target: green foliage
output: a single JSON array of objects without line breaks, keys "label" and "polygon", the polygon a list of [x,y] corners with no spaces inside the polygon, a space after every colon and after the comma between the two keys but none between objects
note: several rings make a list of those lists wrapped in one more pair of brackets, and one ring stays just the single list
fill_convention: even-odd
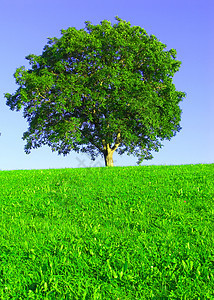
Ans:
[{"label": "green foliage", "polygon": [[214,295],[213,234],[214,164],[206,165],[127,167],[16,171],[4,171],[0,172],[0,299],[125,299],[213,299]]},{"label": "green foliage", "polygon": [[19,86],[15,94],[5,94],[7,104],[12,110],[24,108],[24,116],[29,124],[28,131],[24,133],[23,139],[27,141],[25,148],[26,153],[30,153],[31,149],[39,147],[43,144],[49,145],[53,151],[66,155],[72,150],[76,151],[89,152],[93,161],[98,154],[104,155],[105,145],[109,145],[109,149],[116,151],[120,154],[124,153],[133,154],[139,157],[139,164],[144,159],[152,159],[151,150],[158,151],[161,146],[160,141],[166,139],[170,140],[181,128],[179,124],[181,115],[179,104],[186,95],[182,92],[177,91],[172,81],[173,76],[179,69],[181,62],[176,59],[176,49],[166,50],[166,45],[162,43],[153,35],[149,36],[144,29],[138,26],[131,27],[130,23],[116,17],[118,23],[113,25],[105,20],[99,25],[93,25],[88,21],[85,28],[78,30],[73,27],[61,31],[61,38],[50,38],[41,55],[30,55],[26,57],[32,67],[28,71],[23,67],[17,69],[15,73],[16,82]]}]

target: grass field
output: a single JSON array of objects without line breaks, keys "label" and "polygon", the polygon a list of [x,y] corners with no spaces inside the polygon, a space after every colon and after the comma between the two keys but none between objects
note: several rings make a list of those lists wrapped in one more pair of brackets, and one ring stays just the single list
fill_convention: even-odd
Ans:
[{"label": "grass field", "polygon": [[90,299],[113,300],[158,299],[214,299],[214,233],[214,164],[201,165],[125,167],[39,170],[0,171],[0,299]]}]

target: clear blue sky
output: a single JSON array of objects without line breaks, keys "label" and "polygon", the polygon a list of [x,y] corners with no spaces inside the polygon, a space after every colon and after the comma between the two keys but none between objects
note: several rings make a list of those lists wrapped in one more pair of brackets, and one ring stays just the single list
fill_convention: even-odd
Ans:
[{"label": "clear blue sky", "polygon": [[[61,37],[60,30],[70,27],[85,28],[84,22],[88,20],[97,25],[103,20],[108,20],[116,24],[115,15],[130,22],[132,26],[137,25],[145,29],[148,34],[153,34],[162,42],[167,45],[168,50],[172,48],[177,49],[177,59],[182,61],[181,70],[175,74],[174,81],[177,90],[187,92],[187,97],[180,105],[183,111],[181,124],[182,130],[170,141],[164,142],[164,147],[158,152],[154,152],[154,158],[150,161],[144,161],[142,165],[174,165],[181,164],[214,163],[214,35],[214,0],[208,0],[105,0],[83,0],[79,1],[65,0],[0,0],[0,130],[1,134],[0,141],[0,170],[90,167],[104,166],[104,159],[100,156],[94,163],[87,154],[78,154],[74,152],[65,157],[52,153],[51,149],[45,146],[34,150],[28,156],[24,151],[24,142],[22,138],[23,132],[27,130],[28,125],[21,112],[11,111],[5,103],[4,92],[14,93],[17,88],[13,75],[16,69],[23,65],[28,66],[25,56],[32,54],[40,55],[47,42],[47,37]],[[114,154],[114,166],[135,166],[138,157]]]}]

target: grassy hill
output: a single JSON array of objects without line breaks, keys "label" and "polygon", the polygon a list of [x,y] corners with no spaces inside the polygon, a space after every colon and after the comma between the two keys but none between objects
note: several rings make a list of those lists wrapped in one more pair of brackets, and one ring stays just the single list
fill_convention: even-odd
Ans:
[{"label": "grassy hill", "polygon": [[213,234],[214,224],[214,164],[204,165],[152,166],[101,168],[6,171],[0,171],[0,299],[121,299],[214,299],[214,261],[213,252],[214,238]]}]

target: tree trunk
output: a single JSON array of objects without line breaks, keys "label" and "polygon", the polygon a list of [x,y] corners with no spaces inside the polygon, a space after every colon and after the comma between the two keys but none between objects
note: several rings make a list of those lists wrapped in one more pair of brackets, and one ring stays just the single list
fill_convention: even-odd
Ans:
[{"label": "tree trunk", "polygon": [[113,167],[114,166],[113,163],[113,155],[114,151],[105,151],[104,155],[105,161],[105,166],[108,166]]},{"label": "tree trunk", "polygon": [[113,154],[115,150],[119,147],[120,143],[120,129],[119,132],[117,134],[117,138],[115,142],[115,145],[111,148],[110,144],[106,143],[105,139],[102,140],[102,144],[103,144],[104,151],[102,151],[104,155],[105,161],[105,166],[107,166],[108,168],[108,166],[112,167],[114,166],[113,161]]}]

